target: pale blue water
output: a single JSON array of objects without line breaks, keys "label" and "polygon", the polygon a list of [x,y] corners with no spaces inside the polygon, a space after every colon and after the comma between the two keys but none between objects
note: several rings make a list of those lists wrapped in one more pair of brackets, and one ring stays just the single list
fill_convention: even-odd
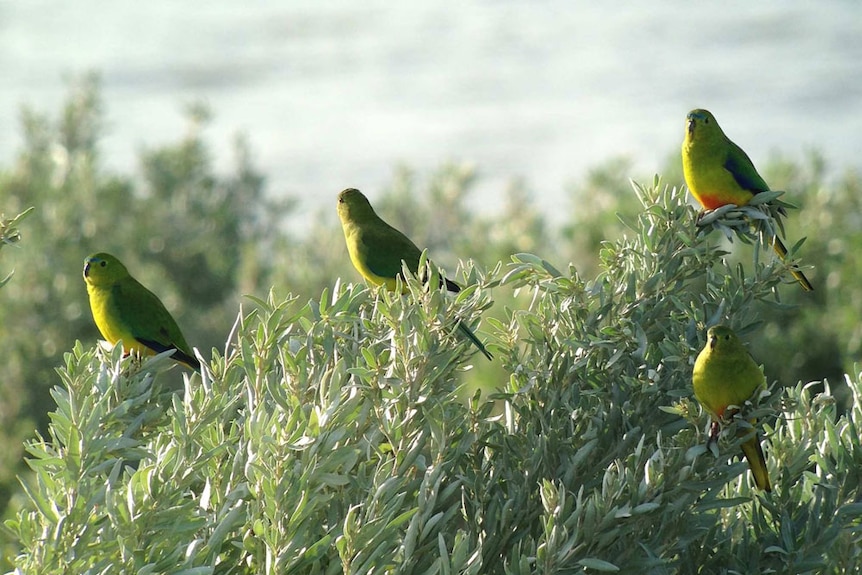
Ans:
[{"label": "pale blue water", "polygon": [[206,100],[216,117],[207,133],[220,161],[229,162],[232,136],[239,131],[249,134],[258,164],[269,177],[269,193],[298,195],[307,213],[332,201],[342,187],[359,187],[372,196],[391,179],[393,165],[401,161],[425,173],[449,158],[476,163],[483,178],[478,193],[481,205],[493,210],[494,197],[512,177],[524,177],[547,214],[559,213],[566,183],[583,176],[586,169],[622,153],[635,159],[634,175],[653,174],[680,144],[686,111],[697,106],[712,109],[728,134],[761,165],[774,150],[798,158],[811,146],[822,150],[833,168],[862,165],[862,5],[855,2],[656,2],[648,3],[543,1],[371,2],[294,0],[283,2],[211,0],[203,3],[160,0],[133,2],[19,0],[0,2],[0,164],[9,166],[21,141],[16,119],[22,102],[56,115],[68,76],[92,69],[102,72],[109,133],[103,147],[106,165],[125,172],[135,168],[138,149],[174,141],[183,133],[182,110],[187,102]]}]

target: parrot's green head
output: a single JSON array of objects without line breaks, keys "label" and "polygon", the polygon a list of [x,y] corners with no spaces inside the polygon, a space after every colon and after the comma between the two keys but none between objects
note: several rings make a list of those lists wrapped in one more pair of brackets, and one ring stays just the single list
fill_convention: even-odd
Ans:
[{"label": "parrot's green head", "polygon": [[707,335],[707,346],[711,353],[721,353],[737,349],[741,346],[740,340],[732,329],[724,325],[717,325],[710,328]]},{"label": "parrot's green head", "polygon": [[716,134],[723,134],[712,113],[704,109],[695,109],[688,113],[686,125],[687,129],[686,136],[687,140],[701,139]]},{"label": "parrot's green head", "polygon": [[358,190],[353,188],[349,188],[342,191],[338,196],[338,204],[337,208],[340,220],[344,223],[349,222],[357,222],[366,221],[377,217],[367,198]]},{"label": "parrot's green head", "polygon": [[120,280],[130,275],[124,265],[115,257],[106,253],[97,253],[86,258],[84,264],[83,276],[86,283],[95,286],[111,285]]}]

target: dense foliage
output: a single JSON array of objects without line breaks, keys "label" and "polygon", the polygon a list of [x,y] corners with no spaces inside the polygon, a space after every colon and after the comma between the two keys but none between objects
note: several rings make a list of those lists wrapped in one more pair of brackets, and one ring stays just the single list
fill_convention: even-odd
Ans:
[{"label": "dense foliage", "polygon": [[[75,88],[59,122],[25,112],[25,148],[15,166],[0,172],[0,204],[11,213],[37,208],[20,226],[24,246],[1,254],[15,274],[0,292],[0,351],[6,361],[2,436],[7,462],[4,499],[10,498],[21,444],[38,426],[43,436],[28,443],[26,491],[9,511],[7,557],[23,572],[349,573],[720,572],[847,572],[858,568],[860,378],[854,372],[862,344],[857,318],[860,180],[853,171],[826,187],[824,163],[814,156],[802,167],[780,165],[766,178],[798,205],[787,224],[788,246],[812,231],[795,255],[808,264],[816,292],[804,295],[781,264],[751,244],[747,226],[725,234],[695,225],[696,213],[679,189],[657,181],[631,190],[617,160],[571,189],[573,216],[559,231],[542,219],[521,185],[504,192],[500,213],[476,215],[465,206],[476,174],[462,166],[445,166],[424,185],[404,169],[374,204],[445,266],[465,255],[473,260],[448,274],[474,287],[452,297],[408,279],[409,295],[402,297],[355,284],[333,210],[293,233],[283,225],[295,205],[270,201],[243,145],[233,174],[215,174],[201,133],[204,114],[193,109],[190,132],[177,144],[144,153],[141,177],[109,175],[99,164],[98,89],[91,81]],[[85,254],[112,250],[162,296],[193,344],[213,355],[209,371],[189,377],[161,356],[139,365],[97,345],[79,269]],[[704,326],[719,321],[730,322],[764,364],[772,392],[749,407],[762,423],[775,491],[770,497],[751,491],[745,462],[729,462],[739,450],[730,423],[715,455],[704,447],[706,418],[690,398],[691,363],[702,345]],[[475,321],[498,360],[488,364],[452,331],[455,316]],[[815,388],[802,383],[829,377],[831,384]]]}]

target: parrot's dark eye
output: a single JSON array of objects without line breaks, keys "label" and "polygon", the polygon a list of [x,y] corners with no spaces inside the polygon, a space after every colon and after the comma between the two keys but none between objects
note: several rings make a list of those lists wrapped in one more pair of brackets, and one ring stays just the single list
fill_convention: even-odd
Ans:
[{"label": "parrot's dark eye", "polygon": [[106,267],[107,263],[106,261],[101,261],[100,264],[101,267]]}]

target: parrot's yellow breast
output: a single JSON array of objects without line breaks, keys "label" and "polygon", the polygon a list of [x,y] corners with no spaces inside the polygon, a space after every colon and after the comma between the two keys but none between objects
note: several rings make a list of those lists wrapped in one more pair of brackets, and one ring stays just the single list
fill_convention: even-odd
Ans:
[{"label": "parrot's yellow breast", "polygon": [[113,304],[113,295],[112,288],[94,286],[88,283],[87,287],[92,314],[97,327],[102,335],[111,345],[116,345],[119,341],[123,342],[124,351],[128,353],[133,350],[143,355],[152,355],[153,351],[138,342],[135,337],[122,320]]}]

